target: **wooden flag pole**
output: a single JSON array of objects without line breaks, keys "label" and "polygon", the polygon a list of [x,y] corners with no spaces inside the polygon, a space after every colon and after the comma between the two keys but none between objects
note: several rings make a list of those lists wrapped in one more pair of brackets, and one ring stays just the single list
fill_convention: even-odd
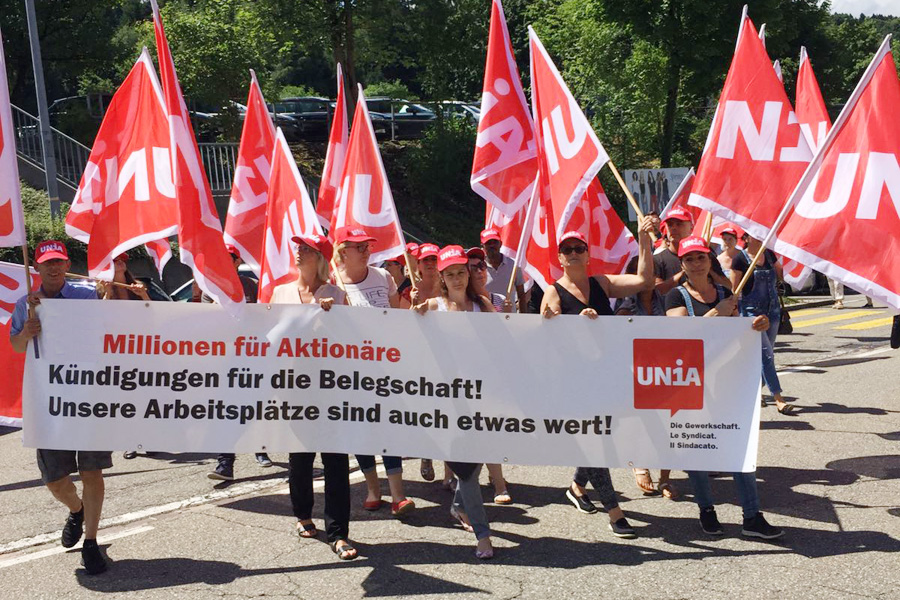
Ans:
[{"label": "wooden flag pole", "polygon": [[747,271],[733,293],[734,297],[737,298],[753,273],[760,259],[763,255],[766,249],[765,245],[761,244],[759,249],[754,255]]},{"label": "wooden flag pole", "polygon": [[[32,292],[32,281],[31,277],[28,251],[27,244],[23,244],[21,247],[23,255],[23,263],[25,274],[26,295],[30,296]],[[35,309],[26,299],[26,304],[28,308],[28,318],[35,318]],[[34,350],[35,358],[41,358],[36,336],[34,342]]]},{"label": "wooden flag pole", "polygon": [[107,281],[97,278],[78,274],[70,273],[66,273],[64,277],[69,278],[96,281],[101,281],[106,284],[111,284],[111,285],[130,289],[131,285],[124,283],[112,281]]},{"label": "wooden flag pole", "polygon": [[[639,220],[644,217],[644,215],[640,208],[611,159],[609,159],[607,163],[614,176],[625,194],[634,211]],[[651,237],[654,242],[658,239],[652,232]]]},{"label": "wooden flag pole", "polygon": [[712,220],[713,218],[711,213],[707,212],[703,230],[702,235],[703,239],[708,243],[710,242],[712,234]]}]

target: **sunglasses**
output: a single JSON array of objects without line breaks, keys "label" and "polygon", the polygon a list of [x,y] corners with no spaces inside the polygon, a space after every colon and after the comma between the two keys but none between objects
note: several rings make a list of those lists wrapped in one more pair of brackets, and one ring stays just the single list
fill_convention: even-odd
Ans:
[{"label": "sunglasses", "polygon": [[470,262],[469,267],[480,271],[486,269],[487,267],[486,263],[484,261],[480,261],[476,263],[471,263]]},{"label": "sunglasses", "polygon": [[573,253],[573,252],[580,255],[588,251],[588,247],[585,245],[576,245],[572,246],[568,246],[560,248],[559,252],[567,256]]}]

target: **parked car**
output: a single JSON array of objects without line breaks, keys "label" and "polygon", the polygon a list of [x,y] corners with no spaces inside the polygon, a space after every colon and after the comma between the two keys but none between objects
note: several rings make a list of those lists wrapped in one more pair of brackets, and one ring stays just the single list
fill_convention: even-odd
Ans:
[{"label": "parked car", "polygon": [[473,125],[477,125],[480,119],[480,105],[473,103],[469,103],[458,101],[445,101],[441,103],[444,117],[449,118],[457,118],[464,119]]},{"label": "parked car", "polygon": [[[293,97],[282,99],[270,105],[270,110],[276,115],[286,115],[296,122],[296,130],[293,136],[294,140],[299,139],[315,141],[327,140],[332,108],[332,103],[328,98],[310,97]],[[286,130],[284,135],[288,140],[293,141]]]},{"label": "parked car", "polygon": [[425,128],[437,117],[433,111],[421,105],[406,100],[381,97],[366,98],[366,104],[374,123],[377,115],[386,122],[387,128],[386,134],[390,135],[393,128],[393,137],[399,139],[414,139],[422,137]]},{"label": "parked car", "polygon": [[[192,299],[194,278],[192,278],[177,288],[169,295],[173,301],[180,302],[188,302]],[[239,275],[249,277],[258,282],[258,278],[249,266],[245,264],[241,264],[238,268]]]}]

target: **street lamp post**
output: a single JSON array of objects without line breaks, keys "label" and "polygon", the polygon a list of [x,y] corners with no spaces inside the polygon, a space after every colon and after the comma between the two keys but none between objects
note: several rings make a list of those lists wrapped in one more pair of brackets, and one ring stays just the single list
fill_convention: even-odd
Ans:
[{"label": "street lamp post", "polygon": [[50,201],[51,218],[56,219],[60,217],[60,207],[55,156],[52,134],[50,129],[42,63],[34,4],[34,0],[25,0],[30,46],[32,58],[39,119],[44,167],[46,176],[47,191]]}]

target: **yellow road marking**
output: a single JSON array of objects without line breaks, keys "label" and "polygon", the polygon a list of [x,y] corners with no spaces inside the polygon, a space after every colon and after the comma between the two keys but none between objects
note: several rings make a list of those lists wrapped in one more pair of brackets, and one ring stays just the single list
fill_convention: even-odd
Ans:
[{"label": "yellow road marking", "polygon": [[831,312],[831,309],[803,309],[799,310],[790,311],[791,318],[798,317],[802,317],[811,316],[819,314],[827,313]]},{"label": "yellow road marking", "polygon": [[833,316],[810,319],[794,321],[792,319],[792,324],[795,329],[836,322],[847,320],[855,319],[862,316],[872,316],[872,312],[865,310],[858,311],[844,312]]},{"label": "yellow road marking", "polygon": [[887,318],[882,318],[854,323],[840,326],[834,329],[857,330],[864,330],[891,325],[894,317],[885,317]]}]

